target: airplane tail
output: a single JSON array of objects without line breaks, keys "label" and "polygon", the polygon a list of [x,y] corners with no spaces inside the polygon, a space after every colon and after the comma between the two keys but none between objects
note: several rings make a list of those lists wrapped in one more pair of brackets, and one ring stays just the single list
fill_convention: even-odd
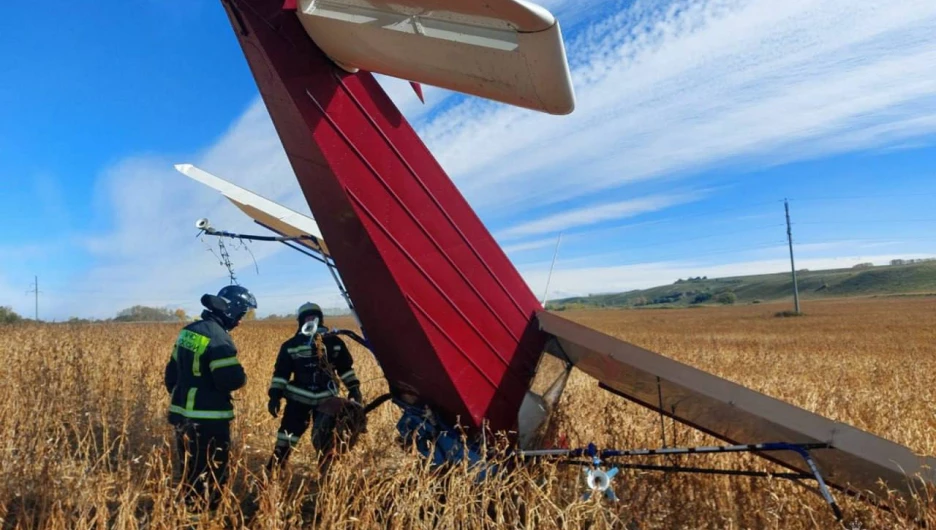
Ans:
[{"label": "airplane tail", "polygon": [[282,0],[230,0],[224,2],[232,24],[298,180],[366,331],[392,389],[414,393],[468,428],[479,427],[485,418],[492,429],[514,429],[518,413],[546,338],[532,323],[540,304],[516,269],[407,121],[370,73],[349,74],[335,66],[307,35],[295,13],[282,10]]}]

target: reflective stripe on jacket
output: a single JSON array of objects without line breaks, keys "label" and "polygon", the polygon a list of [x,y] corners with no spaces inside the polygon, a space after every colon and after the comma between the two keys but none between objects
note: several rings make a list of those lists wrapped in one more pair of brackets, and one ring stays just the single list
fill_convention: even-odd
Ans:
[{"label": "reflective stripe on jacket", "polygon": [[219,318],[205,310],[200,320],[190,324],[180,331],[171,356],[166,366],[164,382],[167,390],[171,395],[171,403],[169,409],[169,423],[180,424],[185,418],[193,420],[231,420],[235,416],[231,393],[245,385],[246,375],[237,358],[237,350],[228,332],[221,326]]},{"label": "reflective stripe on jacket", "polygon": [[339,382],[350,391],[361,386],[353,369],[353,360],[344,342],[336,335],[327,333],[327,328],[319,328],[326,353],[326,360],[322,359],[315,350],[314,342],[310,345],[310,338],[298,333],[282,344],[276,362],[268,394],[271,398],[278,399],[285,397],[290,400],[309,405],[316,405],[328,398],[338,396]]}]

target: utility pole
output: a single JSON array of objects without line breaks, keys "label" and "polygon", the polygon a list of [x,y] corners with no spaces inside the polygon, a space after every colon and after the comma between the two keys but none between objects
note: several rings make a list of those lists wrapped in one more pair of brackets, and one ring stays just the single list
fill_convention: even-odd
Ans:
[{"label": "utility pole", "polygon": [[553,258],[547,279],[542,305],[545,310],[546,306],[548,297],[548,291],[549,285],[558,253],[559,247],[561,240],[562,233],[560,232],[558,236]]},{"label": "utility pole", "polygon": [[33,277],[35,282],[32,290],[27,291],[27,294],[34,293],[35,295],[35,319],[37,323],[39,321],[38,312],[38,295],[40,292],[38,288],[38,278],[37,276]]},{"label": "utility pole", "polygon": [[794,297],[795,311],[798,315],[800,312],[800,308],[798,294],[798,290],[792,243],[792,236],[789,209],[787,200],[785,197],[784,201],[789,249],[790,254],[791,266],[793,283]]}]

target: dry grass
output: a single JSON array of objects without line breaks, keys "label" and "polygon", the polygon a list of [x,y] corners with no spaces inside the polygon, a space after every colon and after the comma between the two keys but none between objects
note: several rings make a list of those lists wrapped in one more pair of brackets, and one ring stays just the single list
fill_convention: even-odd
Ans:
[{"label": "dry grass", "polygon": [[[266,413],[266,392],[278,344],[294,331],[291,324],[250,323],[234,332],[248,376],[248,387],[237,393],[232,475],[223,505],[214,522],[200,521],[202,527],[319,528],[833,528],[837,526],[822,499],[796,483],[768,479],[623,472],[614,481],[621,502],[583,501],[580,470],[548,464],[533,466],[475,485],[462,467],[432,475],[420,460],[395,446],[397,409],[388,403],[371,413],[369,431],[351,453],[333,467],[328,479],[318,485],[308,434],[295,453],[289,478],[269,482],[258,476],[271,451],[278,422]],[[171,432],[164,419],[168,400],[161,383],[163,367],[179,327],[175,325],[117,325],[0,327],[0,381],[4,382],[0,416],[0,526],[14,528],[178,528],[186,522],[172,475]],[[570,318],[813,411],[852,424],[926,454],[936,454],[936,299],[922,298],[807,303],[804,318],[784,319],[772,316],[783,307],[764,305],[728,308],[645,311],[599,311],[566,314]],[[593,441],[605,447],[655,447],[661,444],[659,417],[599,389],[593,380],[575,373],[561,401],[558,425],[574,445]],[[898,516],[837,495],[847,515],[843,528],[904,528],[912,525]],[[387,389],[369,352],[352,348],[368,400]],[[719,455],[680,461],[687,464],[764,470],[774,468],[753,457]],[[666,421],[667,442],[683,445],[713,443],[710,439]],[[936,507],[926,512],[930,524],[936,523]]]}]

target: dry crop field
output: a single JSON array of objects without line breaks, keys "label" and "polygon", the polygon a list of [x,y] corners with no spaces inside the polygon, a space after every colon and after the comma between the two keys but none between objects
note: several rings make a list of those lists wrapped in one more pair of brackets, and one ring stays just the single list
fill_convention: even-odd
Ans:
[{"label": "dry crop field", "polygon": [[[162,386],[163,368],[180,325],[144,324],[10,326],[0,328],[2,398],[0,408],[0,526],[14,528],[177,528],[187,523],[206,528],[431,528],[910,528],[909,521],[837,494],[847,517],[838,527],[820,496],[802,486],[783,480],[623,471],[615,478],[616,506],[600,499],[582,500],[581,469],[547,464],[526,467],[475,485],[463,467],[430,474],[422,461],[395,445],[397,408],[388,402],[370,414],[369,432],[333,469],[327,480],[318,482],[308,434],[299,445],[286,477],[268,481],[262,469],[271,451],[278,422],[266,413],[266,393],[278,345],[296,329],[290,323],[250,322],[233,332],[248,376],[248,386],[236,393],[237,418],[233,426],[232,474],[224,503],[213,520],[192,520],[181,509],[172,475],[172,436],[164,416],[169,399]],[[936,298],[918,297],[805,303],[803,318],[776,318],[772,315],[787,306],[762,305],[676,310],[566,312],[569,318],[805,408],[899,442],[922,454],[936,455]],[[615,448],[654,447],[661,445],[659,416],[599,389],[592,379],[575,372],[560,402],[557,423],[572,445],[592,443]],[[371,354],[350,343],[367,400],[387,390]],[[713,455],[674,461],[694,465],[770,470],[778,469],[750,455]],[[716,441],[666,420],[667,439],[682,445],[710,444]],[[936,507],[926,511],[929,525],[936,523]]]}]

